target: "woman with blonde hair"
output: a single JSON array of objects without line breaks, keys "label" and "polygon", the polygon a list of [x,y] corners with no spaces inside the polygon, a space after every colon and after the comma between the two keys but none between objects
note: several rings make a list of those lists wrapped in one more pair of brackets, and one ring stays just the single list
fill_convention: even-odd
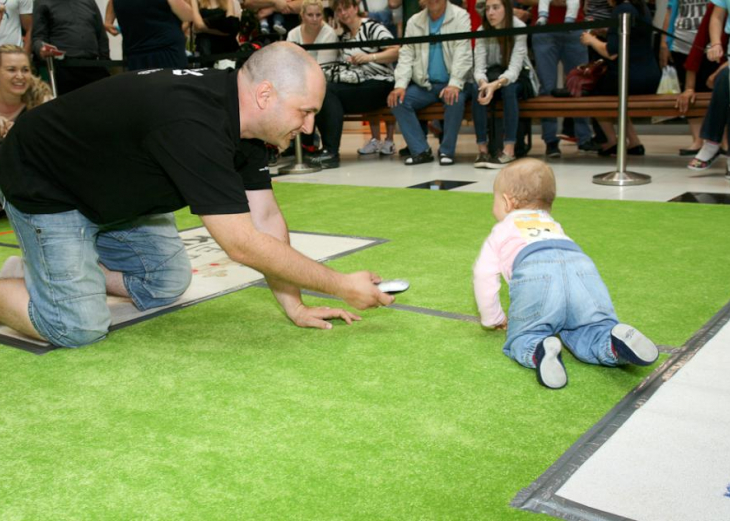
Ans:
[{"label": "woman with blonde hair", "polygon": [[52,97],[51,91],[47,84],[32,74],[30,58],[22,47],[15,45],[1,45],[0,50],[0,143],[17,119],[25,112],[51,99]]},{"label": "woman with blonde hair", "polygon": [[[327,43],[333,43],[338,41],[337,34],[333,28],[324,22],[324,6],[322,0],[302,0],[300,15],[302,23],[290,31],[287,36],[287,41],[301,45]],[[331,49],[329,50],[312,50],[307,52],[320,64],[337,61],[338,56],[338,49]]]}]

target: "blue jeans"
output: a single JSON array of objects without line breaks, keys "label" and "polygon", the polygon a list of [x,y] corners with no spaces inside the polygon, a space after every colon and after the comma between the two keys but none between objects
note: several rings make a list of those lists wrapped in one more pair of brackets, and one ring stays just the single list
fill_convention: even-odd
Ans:
[{"label": "blue jeans", "polygon": [[[565,73],[588,61],[588,51],[580,42],[581,31],[570,31],[568,32],[533,34],[532,39],[532,44],[535,57],[535,67],[541,86],[540,95],[549,95],[557,86],[558,63],[562,62]],[[542,137],[545,143],[558,143],[557,130],[557,118],[542,118],[541,122],[542,126]],[[592,137],[592,132],[587,118],[574,118],[576,136],[580,145],[590,141]]]},{"label": "blue jeans", "polygon": [[20,244],[24,259],[25,281],[30,297],[28,310],[31,322],[39,334],[54,345],[65,347],[78,347],[98,341],[106,336],[111,322],[110,310],[107,305],[106,279],[100,265],[123,274],[124,285],[137,309],[144,310],[174,303],[185,291],[191,282],[192,272],[190,262],[176,228],[173,214],[150,215],[126,223],[122,226],[100,226],[90,221],[76,210],[53,214],[25,214],[7,202],[5,208]]},{"label": "blue jeans", "polygon": [[[433,83],[430,91],[412,83],[407,88],[403,102],[391,109],[395,117],[408,146],[411,155],[414,156],[424,152],[429,148],[425,135],[418,120],[416,112],[435,102],[440,101],[439,94],[448,85],[444,83]],[[456,142],[463,118],[466,95],[463,90],[459,95],[458,100],[452,105],[444,105],[444,116],[443,139],[438,153],[453,157],[455,154]]]},{"label": "blue jeans", "polygon": [[534,368],[533,354],[538,344],[547,337],[559,334],[566,347],[581,361],[593,364],[616,366],[618,361],[611,348],[610,331],[618,322],[608,291],[591,259],[582,252],[554,248],[537,251],[524,258],[515,268],[509,285],[510,297],[509,317],[506,343],[502,349],[505,354],[525,367]]},{"label": "blue jeans", "polygon": [[716,143],[720,143],[726,128],[730,128],[730,92],[728,68],[724,68],[718,75],[715,80],[709,107],[703,121],[700,133],[701,138]]},{"label": "blue jeans", "polygon": [[518,81],[498,90],[489,105],[482,105],[478,103],[478,84],[472,84],[472,94],[473,98],[472,111],[472,117],[478,144],[486,144],[487,140],[487,117],[488,111],[494,101],[501,98],[503,103],[503,112],[504,116],[503,120],[504,144],[514,144],[516,140],[517,131],[519,119],[519,96],[522,86]]}]

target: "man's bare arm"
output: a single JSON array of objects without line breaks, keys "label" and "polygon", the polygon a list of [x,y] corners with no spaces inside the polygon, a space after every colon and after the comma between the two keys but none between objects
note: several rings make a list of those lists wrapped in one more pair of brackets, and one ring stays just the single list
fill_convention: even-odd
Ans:
[{"label": "man's bare arm", "polygon": [[380,281],[377,275],[365,271],[349,274],[342,274],[312,260],[301,254],[286,244],[265,233],[256,230],[250,214],[230,214],[201,216],[203,223],[214,238],[232,260],[244,264],[261,272],[268,276],[277,278],[301,288],[305,288],[340,297],[357,309],[364,309],[392,303],[392,296],[380,292],[374,284]]}]

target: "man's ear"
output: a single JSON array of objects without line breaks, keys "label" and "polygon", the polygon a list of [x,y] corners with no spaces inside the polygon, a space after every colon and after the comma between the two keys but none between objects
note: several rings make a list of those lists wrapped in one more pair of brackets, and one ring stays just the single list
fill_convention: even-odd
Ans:
[{"label": "man's ear", "polygon": [[256,102],[257,106],[261,109],[265,109],[274,101],[276,94],[275,90],[271,82],[267,81],[263,81],[256,87],[255,94]]}]

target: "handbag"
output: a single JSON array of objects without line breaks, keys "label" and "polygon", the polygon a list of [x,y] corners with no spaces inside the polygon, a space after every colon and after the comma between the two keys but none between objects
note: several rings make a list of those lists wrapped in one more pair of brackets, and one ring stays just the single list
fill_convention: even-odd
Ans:
[{"label": "handbag", "polygon": [[588,94],[594,90],[600,78],[604,76],[608,67],[607,63],[602,58],[576,67],[569,72],[566,78],[566,87],[570,92],[571,96],[578,97]]},{"label": "handbag", "polygon": [[341,83],[348,83],[353,84],[362,83],[366,79],[361,67],[349,63],[336,61],[321,64],[321,68],[328,82]]},{"label": "handbag", "polygon": [[[535,97],[539,91],[539,84],[536,76],[530,64],[526,63],[521,70],[517,80],[522,86],[520,93],[520,99],[525,100]],[[501,64],[494,64],[487,67],[487,78],[489,82],[496,81],[506,69]]]}]

